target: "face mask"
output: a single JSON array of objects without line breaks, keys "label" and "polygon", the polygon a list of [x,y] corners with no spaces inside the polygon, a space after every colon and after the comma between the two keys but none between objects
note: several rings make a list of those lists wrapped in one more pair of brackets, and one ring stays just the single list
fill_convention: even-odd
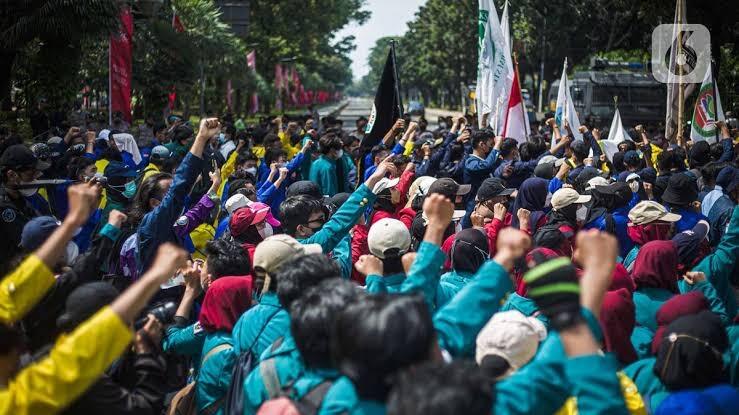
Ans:
[{"label": "face mask", "polygon": [[343,155],[343,149],[339,149],[336,154],[336,159],[338,159],[342,157]]},{"label": "face mask", "polygon": [[244,171],[251,174],[256,176],[257,171],[256,167],[250,167],[245,169],[244,170]]},{"label": "face mask", "polygon": [[639,182],[636,180],[632,180],[632,181],[628,183],[628,184],[630,188],[633,193],[637,193],[639,189]]},{"label": "face mask", "polygon": [[586,220],[587,216],[588,209],[586,206],[582,205],[577,208],[576,213],[576,218],[577,222],[583,222]]},{"label": "face mask", "polygon": [[18,189],[18,191],[22,196],[26,197],[30,197],[34,195],[38,192],[38,188],[34,188],[36,187],[32,188],[28,188]]},{"label": "face mask", "polygon": [[266,222],[264,227],[258,230],[259,235],[264,239],[268,237],[273,235],[273,230],[272,226],[268,223],[267,224]]},{"label": "face mask", "polygon": [[132,199],[134,196],[137,190],[135,181],[130,181],[125,184],[125,189],[122,193],[123,196],[128,199]]}]

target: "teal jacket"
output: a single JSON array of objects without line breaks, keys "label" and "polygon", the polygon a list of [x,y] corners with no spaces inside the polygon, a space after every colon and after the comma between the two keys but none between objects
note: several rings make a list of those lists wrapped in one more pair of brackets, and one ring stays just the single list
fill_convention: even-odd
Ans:
[{"label": "teal jacket", "polygon": [[341,271],[341,277],[345,279],[350,279],[353,267],[351,252],[351,246],[352,236],[348,233],[336,246],[333,250],[332,257],[340,267]]},{"label": "teal jacket", "polygon": [[248,348],[251,352],[255,363],[258,363],[261,355],[277,338],[284,336],[288,333],[290,322],[289,314],[280,304],[276,294],[272,292],[262,293],[258,304],[249,309],[239,318],[232,331],[233,337],[234,350],[237,355],[244,353]]},{"label": "teal jacket", "polygon": [[196,357],[201,355],[206,336],[206,334],[197,322],[188,326],[182,327],[171,326],[166,329],[166,334],[162,340],[162,348],[164,352],[174,353],[180,355],[192,357]]},{"label": "teal jacket", "polygon": [[377,196],[364,184],[354,191],[346,201],[331,217],[318,232],[305,239],[299,239],[299,242],[306,244],[320,244],[324,253],[329,253],[345,238],[351,229],[365,210],[366,206],[372,206]]},{"label": "teal jacket", "polygon": [[338,178],[336,172],[336,161],[330,159],[324,155],[320,155],[311,165],[308,179],[318,185],[322,195],[331,197],[338,193]]},{"label": "teal jacket", "polygon": [[505,311],[516,310],[528,317],[534,316],[544,324],[549,330],[549,323],[548,318],[539,312],[539,310],[534,301],[526,297],[521,296],[516,293],[512,293],[508,298],[504,305],[502,306],[500,311]]},{"label": "teal jacket", "polygon": [[452,270],[440,276],[440,279],[436,294],[435,305],[437,309],[442,307],[450,301],[463,287],[469,283],[474,276],[474,273],[455,271],[457,270]]},{"label": "teal jacket", "polygon": [[264,383],[263,375],[268,369],[268,365],[273,365],[275,374],[281,389],[293,382],[304,373],[304,365],[300,354],[289,331],[282,339],[282,343],[275,349],[273,344],[262,354],[258,367],[253,370],[244,381],[244,415],[254,415],[260,406],[266,401],[275,397],[270,395]]},{"label": "teal jacket", "polygon": [[365,281],[366,285],[366,291],[371,294],[389,293],[396,294],[401,293],[401,287],[406,278],[405,273],[401,273],[397,274],[394,274],[383,276],[375,274],[371,274],[367,276]]},{"label": "teal jacket", "polygon": [[230,384],[233,367],[238,355],[234,351],[233,347],[219,351],[210,356],[207,360],[204,359],[209,351],[219,345],[226,344],[233,346],[233,342],[229,333],[225,332],[207,333],[204,344],[202,355],[200,359],[202,365],[197,377],[196,388],[196,401],[198,412],[202,411],[207,407],[219,401],[221,406],[214,414],[223,415],[224,411],[223,407],[225,398]]}]

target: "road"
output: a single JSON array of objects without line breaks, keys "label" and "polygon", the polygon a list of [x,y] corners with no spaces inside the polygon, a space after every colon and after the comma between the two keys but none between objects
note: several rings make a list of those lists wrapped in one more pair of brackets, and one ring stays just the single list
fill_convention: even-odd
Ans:
[{"label": "road", "polygon": [[[353,131],[356,127],[355,122],[360,116],[369,117],[371,110],[373,101],[372,98],[366,98],[348,98],[348,104],[339,114],[337,118],[343,121],[344,130],[348,132]],[[427,109],[427,120],[429,123],[428,129],[433,130],[437,128],[437,119],[440,114],[438,113],[443,113],[443,115],[456,115],[457,113],[446,111]],[[419,116],[413,116],[412,119],[417,120]],[[321,110],[321,115],[323,115],[325,111]]]}]

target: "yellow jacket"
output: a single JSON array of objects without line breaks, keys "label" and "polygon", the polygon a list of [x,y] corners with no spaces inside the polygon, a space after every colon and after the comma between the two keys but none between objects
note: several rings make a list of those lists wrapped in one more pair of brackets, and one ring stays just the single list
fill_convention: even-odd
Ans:
[{"label": "yellow jacket", "polygon": [[[131,330],[110,307],[105,307],[69,334],[61,336],[47,357],[26,367],[4,386],[0,386],[0,415],[29,415],[54,414],[68,406],[96,381],[99,377],[127,347],[132,338]],[[21,319],[35,305],[54,283],[53,273],[36,255],[30,255],[22,264],[0,282],[0,323],[11,324]]]},{"label": "yellow jacket", "polygon": [[146,180],[147,178],[159,173],[161,173],[160,169],[155,164],[151,163],[148,163],[143,172],[142,181],[142,182]]},{"label": "yellow jacket", "polygon": [[292,145],[290,137],[288,137],[284,131],[279,131],[278,136],[282,144],[283,149],[286,151],[288,160],[292,159],[302,148],[299,144],[294,146]]},{"label": "yellow jacket", "polygon": [[228,178],[235,170],[236,164],[236,160],[239,154],[234,150],[230,155],[227,160],[223,165],[221,169],[221,180],[217,193],[219,197],[223,198],[223,191],[225,187]]},{"label": "yellow jacket", "polygon": [[[109,163],[109,160],[105,159],[100,159],[95,162],[96,169],[97,167],[97,172],[104,174],[105,169]],[[99,207],[102,209],[106,207],[107,201],[107,194],[105,189],[103,189],[101,196]]]}]

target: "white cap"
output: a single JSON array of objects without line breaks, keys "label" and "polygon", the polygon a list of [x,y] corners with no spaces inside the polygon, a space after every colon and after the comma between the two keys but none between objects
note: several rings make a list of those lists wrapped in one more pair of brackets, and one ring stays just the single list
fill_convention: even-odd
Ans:
[{"label": "white cap", "polygon": [[250,202],[248,198],[244,194],[237,193],[228,199],[225,204],[225,208],[228,213],[231,214],[240,208],[247,207]]},{"label": "white cap", "polygon": [[588,180],[585,190],[590,190],[596,187],[597,186],[606,186],[609,184],[608,180],[600,176],[596,176]]},{"label": "white cap", "polygon": [[566,187],[558,190],[554,193],[551,200],[551,204],[554,210],[558,210],[563,208],[572,204],[580,204],[585,203],[591,200],[591,195],[581,195],[575,190],[572,188]]},{"label": "white cap", "polygon": [[110,139],[109,138],[110,130],[106,129],[102,129],[98,134],[97,139],[106,140]]},{"label": "white cap", "polygon": [[498,356],[506,360],[510,366],[509,371],[503,374],[500,379],[508,376],[526,364],[535,356],[540,342],[546,338],[547,330],[543,323],[534,317],[527,317],[516,310],[495,313],[493,316],[479,333],[476,340],[476,348],[475,359],[479,365],[484,357],[492,355]]},{"label": "white cap", "polygon": [[390,249],[397,249],[400,256],[409,250],[411,241],[410,233],[407,227],[399,220],[388,218],[384,218],[372,225],[368,233],[367,241],[370,253],[375,256],[381,259],[385,259],[385,252]]},{"label": "white cap", "polygon": [[258,244],[254,252],[253,263],[254,268],[260,268],[268,274],[273,274],[285,262],[298,256],[306,254],[319,254],[323,252],[320,244],[302,244],[294,238],[285,234],[278,234],[268,237]]},{"label": "white cap", "polygon": [[554,167],[559,167],[564,162],[564,158],[558,158],[552,155],[546,155],[542,157],[541,157],[537,163],[537,165],[541,165],[547,163],[552,163],[556,166]]},{"label": "white cap", "polygon": [[391,179],[387,178],[381,178],[375,185],[372,190],[373,193],[377,195],[381,192],[386,189],[394,188],[399,182],[399,178],[395,178]]}]

